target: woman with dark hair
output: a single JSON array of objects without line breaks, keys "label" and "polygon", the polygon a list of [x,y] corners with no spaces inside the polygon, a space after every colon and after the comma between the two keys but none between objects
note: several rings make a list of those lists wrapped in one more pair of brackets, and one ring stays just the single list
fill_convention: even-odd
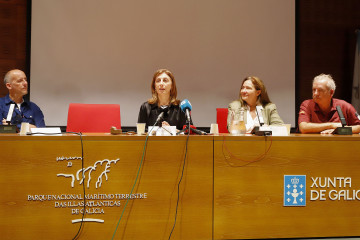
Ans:
[{"label": "woman with dark hair", "polygon": [[255,126],[259,126],[259,121],[256,112],[256,106],[262,106],[262,113],[265,125],[280,125],[284,124],[277,111],[276,105],[271,102],[267,93],[266,88],[262,81],[257,77],[252,76],[244,79],[241,86],[239,96],[239,100],[234,101],[229,104],[228,108],[228,112],[227,125],[229,131],[230,129],[231,123],[233,116],[237,114],[242,107],[244,110],[244,119],[246,126],[246,132],[250,132]]},{"label": "woman with dark hair", "polygon": [[165,69],[160,69],[155,72],[152,80],[151,87],[152,97],[146,102],[141,105],[138,117],[138,123],[146,123],[146,128],[154,125],[157,118],[161,112],[164,112],[164,117],[161,123],[162,126],[176,126],[177,130],[181,130],[186,123],[186,117],[184,112],[182,112],[179,106],[180,100],[177,99],[177,91],[175,79],[173,75],[169,70]]}]

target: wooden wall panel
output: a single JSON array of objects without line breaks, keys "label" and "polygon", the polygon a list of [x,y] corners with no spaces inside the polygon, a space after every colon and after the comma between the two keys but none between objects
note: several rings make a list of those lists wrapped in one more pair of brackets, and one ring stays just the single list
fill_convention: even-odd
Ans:
[{"label": "wooden wall panel", "polygon": [[354,66],[355,47],[356,39],[355,30],[360,28],[360,1],[356,0],[348,0],[344,1],[340,0],[298,0],[296,6],[297,12],[296,49],[296,77],[297,113],[302,101],[312,97],[312,81],[314,77],[322,73],[331,74],[336,82],[337,86],[334,97],[342,99],[351,102],[353,72]]},{"label": "wooden wall panel", "polygon": [[27,20],[28,18],[27,13],[28,7],[30,7],[29,1],[25,0],[1,0],[0,3],[0,81],[0,97],[7,95],[7,90],[3,83],[3,78],[7,71],[16,68],[23,70],[28,75],[29,64],[27,61],[27,41],[29,36],[27,36]]}]

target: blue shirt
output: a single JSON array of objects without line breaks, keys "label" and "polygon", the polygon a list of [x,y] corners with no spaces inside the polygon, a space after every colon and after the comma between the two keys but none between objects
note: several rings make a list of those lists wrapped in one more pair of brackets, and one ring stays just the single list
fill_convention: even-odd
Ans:
[{"label": "blue shirt", "polygon": [[[16,103],[15,107],[11,121],[11,124],[16,125],[20,130],[21,123],[24,122],[34,125],[37,127],[45,127],[44,116],[42,112],[38,106],[34,103],[29,101],[25,101],[21,104],[21,108],[20,111]],[[14,103],[16,102],[12,101],[8,94],[4,97],[0,99],[0,114],[1,116],[0,123],[2,126],[2,119],[6,119],[7,117],[10,106],[10,104]]]}]

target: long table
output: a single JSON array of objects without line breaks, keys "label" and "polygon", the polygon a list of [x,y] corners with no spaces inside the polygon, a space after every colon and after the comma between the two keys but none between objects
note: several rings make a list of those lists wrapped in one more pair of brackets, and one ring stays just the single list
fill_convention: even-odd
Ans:
[{"label": "long table", "polygon": [[[360,197],[359,151],[360,135],[346,136],[297,135],[284,137],[232,136],[227,135],[213,136],[203,136],[149,137],[145,150],[145,136],[133,136],[101,134],[84,134],[81,139],[76,135],[52,136],[22,136],[8,134],[0,136],[1,151],[0,182],[2,189],[0,197],[0,231],[3,239],[73,239],[80,228],[85,203],[85,217],[78,239],[168,239],[171,234],[171,239],[241,239],[360,236]],[[306,176],[306,206],[285,206],[284,175]],[[335,181],[335,185],[323,184],[330,179],[330,183]]]},{"label": "long table", "polygon": [[[335,191],[347,190],[351,191],[360,189],[360,139],[360,135],[346,136],[294,135],[287,137],[272,137],[268,138],[244,137],[215,137],[214,152],[214,239],[285,238],[355,236],[360,236],[360,192],[357,199],[353,200],[335,199]],[[306,206],[300,207],[284,207],[284,175],[306,175]],[[335,176],[340,182],[342,177],[351,177],[351,186],[342,187],[325,184],[328,179],[333,180]],[[325,193],[323,198],[317,197],[317,193]]]}]

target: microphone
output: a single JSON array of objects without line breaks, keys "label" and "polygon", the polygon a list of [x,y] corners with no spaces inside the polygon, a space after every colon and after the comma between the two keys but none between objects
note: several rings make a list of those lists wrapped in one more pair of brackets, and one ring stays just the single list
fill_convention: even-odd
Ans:
[{"label": "microphone", "polygon": [[263,107],[261,106],[256,106],[256,111],[258,118],[260,126],[264,125],[264,121],[263,117],[262,112]]},{"label": "microphone", "polygon": [[192,109],[192,107],[190,103],[187,99],[185,99],[180,103],[180,107],[183,112],[185,112],[187,119],[188,122],[190,122],[191,116],[190,117],[190,112]]},{"label": "microphone", "polygon": [[336,106],[337,111],[341,122],[343,128],[347,123],[346,122],[346,120],[344,116],[340,106],[338,106],[340,105]]},{"label": "microphone", "polygon": [[333,132],[333,134],[346,135],[352,135],[352,127],[345,127],[346,123],[346,120],[340,106],[336,106],[337,112],[339,116],[342,126],[343,127],[337,127]]},{"label": "microphone", "polygon": [[158,122],[162,119],[163,119],[165,112],[161,112],[158,116],[155,122],[154,126],[157,125]]},{"label": "microphone", "polygon": [[10,104],[9,111],[7,116],[6,121],[8,124],[9,125],[0,125],[0,133],[16,133],[17,131],[17,125],[12,125],[11,123],[13,112],[14,112],[15,104]]},{"label": "microphone", "polygon": [[265,125],[264,120],[262,113],[263,106],[262,108],[261,104],[260,106],[256,106],[256,112],[259,122],[260,127],[256,126],[252,129],[251,133],[256,135],[259,136],[268,136],[272,135],[272,131],[270,130],[261,130],[261,126]]},{"label": "microphone", "polygon": [[11,103],[13,104],[10,104],[9,110],[6,120],[6,122],[11,123],[13,112],[14,112],[15,104]]},{"label": "microphone", "polygon": [[[183,112],[185,112],[187,120],[187,124],[189,124],[190,126],[185,125],[183,130],[181,131],[183,132],[187,130],[190,131],[190,130],[197,134],[202,135],[207,135],[207,133],[202,131],[195,128],[195,126],[191,125],[190,125],[191,119],[190,111],[192,110],[192,106],[188,100],[186,99],[185,99],[180,103],[180,107]],[[188,129],[189,128],[191,129]]]},{"label": "microphone", "polygon": [[150,135],[154,135],[154,134],[153,130],[155,126],[156,126],[161,119],[163,119],[165,112],[162,111],[158,116],[155,122],[152,126],[150,130],[149,131],[149,126],[148,129],[148,133],[146,134]]},{"label": "microphone", "polygon": [[155,122],[154,126],[160,121],[165,118],[168,114],[169,108],[168,106],[161,106],[160,109],[160,113],[157,118]]}]

